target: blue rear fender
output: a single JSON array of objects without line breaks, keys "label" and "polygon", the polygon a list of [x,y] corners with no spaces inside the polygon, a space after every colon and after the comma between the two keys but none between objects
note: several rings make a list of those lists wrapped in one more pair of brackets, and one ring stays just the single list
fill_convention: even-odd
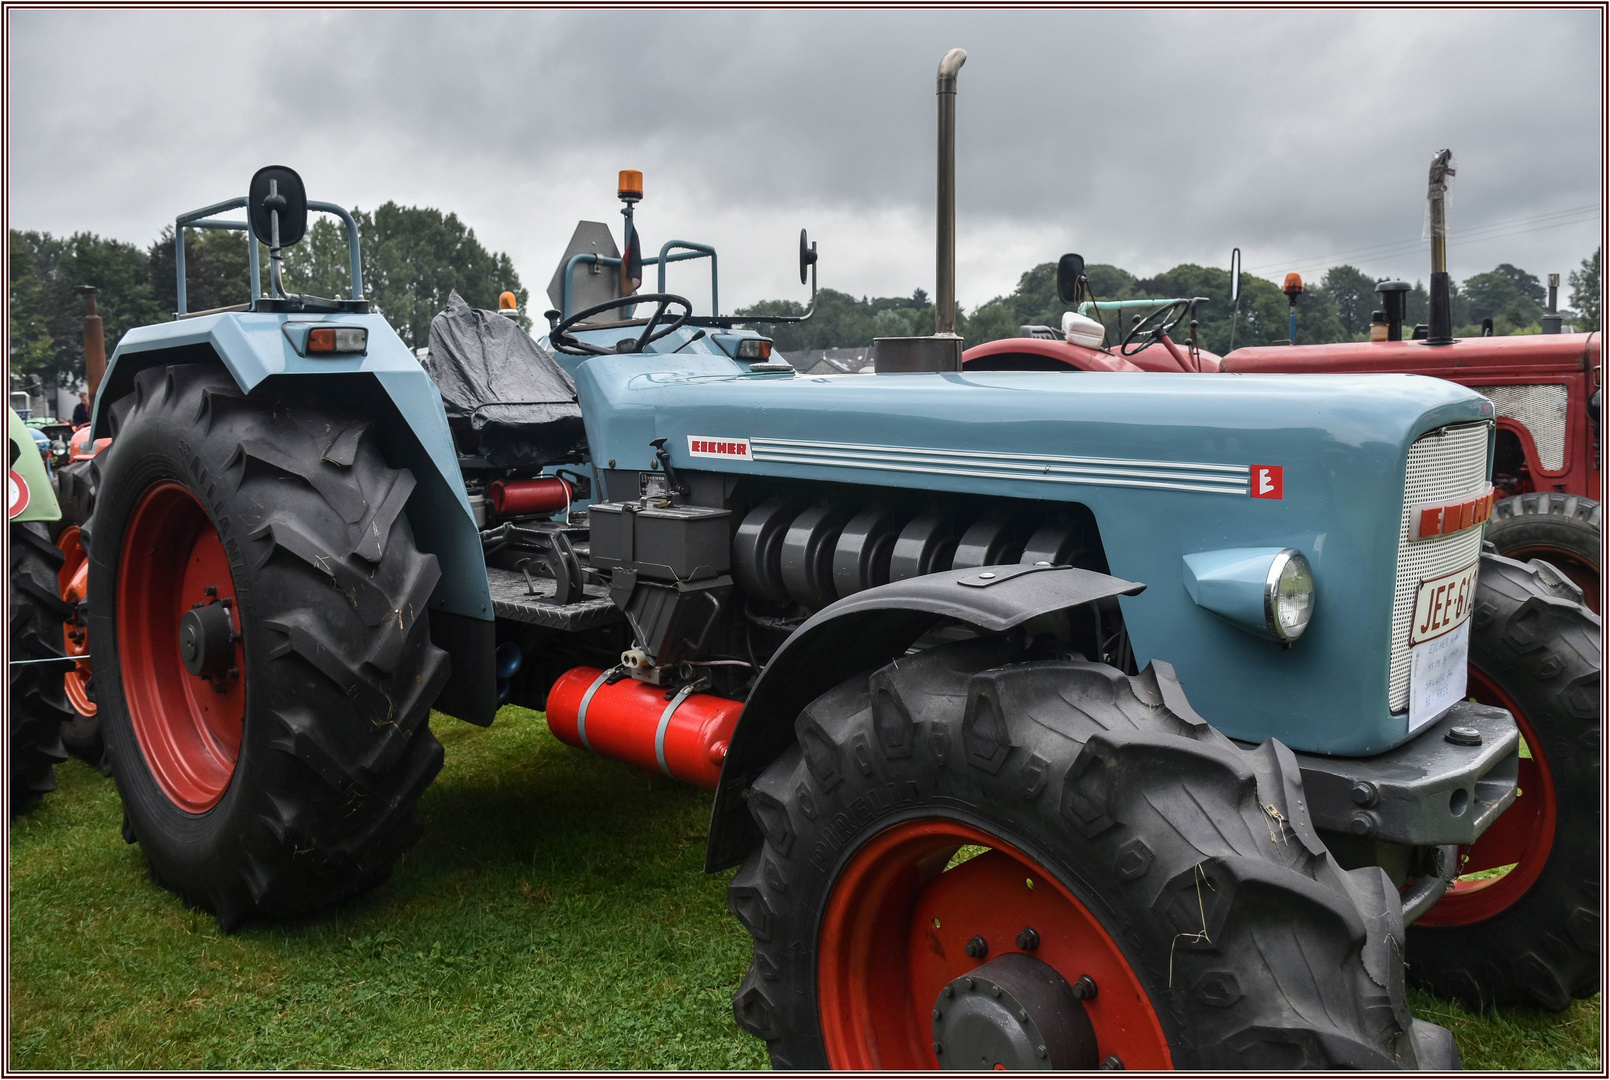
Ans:
[{"label": "blue rear fender", "polygon": [[[131,390],[135,373],[154,364],[219,362],[248,395],[268,381],[313,377],[367,382],[378,396],[375,421],[391,428],[387,433],[398,466],[411,469],[417,484],[405,508],[419,548],[436,556],[443,575],[432,598],[432,609],[491,623],[493,615],[478,530],[470,510],[441,397],[433,381],[384,318],[376,314],[305,315],[230,312],[135,328],[118,343],[97,398],[92,420],[95,438],[109,436],[110,404]],[[300,356],[282,328],[287,322],[365,326],[369,334],[366,354],[316,358]]]}]

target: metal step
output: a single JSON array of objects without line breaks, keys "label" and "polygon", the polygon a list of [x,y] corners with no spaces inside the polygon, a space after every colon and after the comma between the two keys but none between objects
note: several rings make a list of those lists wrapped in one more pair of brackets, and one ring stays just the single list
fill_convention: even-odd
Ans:
[{"label": "metal step", "polygon": [[499,618],[561,631],[580,631],[606,626],[621,621],[623,617],[610,599],[604,586],[588,584],[584,586],[584,599],[567,605],[558,605],[551,602],[557,584],[551,579],[533,576],[530,583],[537,591],[533,594],[524,575],[519,572],[487,567],[488,583],[495,615]]}]

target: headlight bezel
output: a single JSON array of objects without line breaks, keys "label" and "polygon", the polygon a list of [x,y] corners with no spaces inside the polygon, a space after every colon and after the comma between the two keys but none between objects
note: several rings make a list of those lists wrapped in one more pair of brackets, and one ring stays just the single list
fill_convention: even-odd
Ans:
[{"label": "headlight bezel", "polygon": [[[1264,610],[1266,626],[1270,635],[1283,644],[1288,644],[1300,638],[1312,621],[1316,598],[1316,591],[1311,563],[1302,552],[1293,548],[1285,548],[1278,552],[1271,562],[1264,584]],[[1306,580],[1306,596],[1302,621],[1292,629],[1288,629],[1281,617],[1281,586],[1289,569],[1297,576],[1297,581]]]}]

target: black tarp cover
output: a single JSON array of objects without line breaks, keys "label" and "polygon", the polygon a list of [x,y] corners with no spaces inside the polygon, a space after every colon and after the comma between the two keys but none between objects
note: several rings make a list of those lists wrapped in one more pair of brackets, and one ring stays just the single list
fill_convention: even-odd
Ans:
[{"label": "black tarp cover", "polygon": [[453,290],[446,308],[431,321],[427,370],[439,388],[452,427],[461,430],[467,426],[479,454],[495,466],[531,465],[578,459],[586,441],[574,385],[568,374],[511,318],[471,307]]}]

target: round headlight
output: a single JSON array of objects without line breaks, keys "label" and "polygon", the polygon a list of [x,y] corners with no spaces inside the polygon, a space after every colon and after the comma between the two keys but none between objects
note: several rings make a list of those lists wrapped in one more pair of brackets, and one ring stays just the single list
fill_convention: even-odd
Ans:
[{"label": "round headlight", "polygon": [[1284,549],[1272,561],[1265,585],[1265,617],[1269,632],[1279,641],[1290,643],[1302,635],[1311,619],[1315,601],[1315,588],[1310,564],[1302,553],[1294,549]]}]

